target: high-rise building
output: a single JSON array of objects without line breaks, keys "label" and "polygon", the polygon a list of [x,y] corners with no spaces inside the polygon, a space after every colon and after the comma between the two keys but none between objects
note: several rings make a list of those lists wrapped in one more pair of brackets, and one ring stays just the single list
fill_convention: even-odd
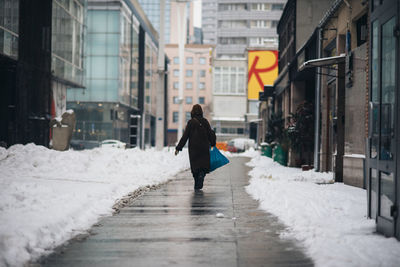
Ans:
[{"label": "high-rise building", "polygon": [[0,142],[8,145],[32,142],[49,147],[50,132],[49,121],[53,118],[60,115],[66,111],[66,94],[67,88],[84,87],[84,59],[83,55],[84,25],[84,16],[86,8],[86,0],[59,1],[55,0],[28,1],[23,0],[0,0],[0,82],[1,86],[0,95]]},{"label": "high-rise building", "polygon": [[181,100],[183,103],[183,122],[185,125],[191,117],[190,112],[194,104],[199,104],[202,106],[205,118],[211,120],[212,104],[212,80],[211,65],[213,54],[214,45],[194,44],[186,44],[184,52],[184,66],[183,99],[179,100],[179,74],[181,70],[179,68],[179,52],[177,44],[168,44],[166,47],[166,53],[170,59],[168,86],[168,145],[175,145],[177,138],[179,106]]},{"label": "high-rise building", "polygon": [[242,137],[249,136],[250,123],[257,120],[258,112],[258,101],[247,97],[247,71],[248,67],[247,56],[248,50],[278,50],[278,37],[276,28],[284,7],[286,0],[233,1],[229,0],[202,0],[202,20],[203,40],[204,44],[216,44],[216,58],[213,62],[213,111],[212,125],[216,130],[218,139],[222,141],[231,139],[235,137]]},{"label": "high-rise building", "polygon": [[277,48],[278,42],[278,36],[276,30],[277,25],[283,10],[286,0],[259,0],[255,3],[254,1],[209,0],[203,0],[202,5],[202,25],[205,44],[216,44],[216,53],[217,58],[241,58],[245,57],[245,50],[249,47]]},{"label": "high-rise building", "polygon": [[[155,29],[160,33],[160,0],[138,0],[142,8],[151,22]],[[171,9],[170,0],[165,0],[165,20],[164,24],[165,28],[164,36],[165,40],[164,39],[165,43],[170,43],[170,20],[171,22],[170,11]]]},{"label": "high-rise building", "polygon": [[68,107],[75,110],[77,121],[73,139],[86,145],[95,144],[106,139],[117,139],[126,143],[131,147],[147,147],[155,145],[155,137],[158,76],[157,72],[158,46],[158,35],[137,1],[129,0],[108,1],[100,0],[89,0],[87,16],[86,61],[86,89],[67,90]]}]

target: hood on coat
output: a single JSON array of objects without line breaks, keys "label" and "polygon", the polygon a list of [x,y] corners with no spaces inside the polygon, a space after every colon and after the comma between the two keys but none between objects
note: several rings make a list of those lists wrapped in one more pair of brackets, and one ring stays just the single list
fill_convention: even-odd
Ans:
[{"label": "hood on coat", "polygon": [[200,105],[199,104],[195,104],[192,108],[191,115],[192,118],[197,117],[203,117],[203,111]]}]

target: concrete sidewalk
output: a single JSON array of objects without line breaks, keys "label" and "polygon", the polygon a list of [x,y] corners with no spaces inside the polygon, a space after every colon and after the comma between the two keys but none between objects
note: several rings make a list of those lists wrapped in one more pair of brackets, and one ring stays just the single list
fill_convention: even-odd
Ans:
[{"label": "concrete sidewalk", "polygon": [[[230,164],[206,176],[203,192],[193,192],[193,179],[189,171],[179,174],[177,178],[156,190],[147,192],[128,207],[123,208],[119,214],[102,219],[98,227],[92,227],[92,234],[85,240],[72,242],[62,250],[43,260],[39,264],[46,266],[190,266],[313,266],[313,262],[304,255],[299,245],[291,241],[279,239],[279,233],[286,228],[273,216],[257,209],[258,205],[245,191],[244,186],[248,184],[248,168],[244,164],[249,159],[243,158],[232,158]],[[217,218],[216,213],[224,213],[224,218]]]}]

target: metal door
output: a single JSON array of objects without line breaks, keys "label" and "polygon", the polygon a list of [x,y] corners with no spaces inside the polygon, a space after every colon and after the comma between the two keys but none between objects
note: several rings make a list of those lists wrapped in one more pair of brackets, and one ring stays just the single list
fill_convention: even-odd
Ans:
[{"label": "metal door", "polygon": [[395,236],[395,228],[397,216],[396,193],[396,155],[397,133],[396,124],[397,115],[396,108],[397,104],[398,70],[398,42],[395,30],[398,24],[398,1],[381,1],[372,1],[371,26],[371,43],[370,92],[369,135],[367,157],[368,161],[369,213],[371,217],[376,218],[378,231],[383,233],[388,236]]}]

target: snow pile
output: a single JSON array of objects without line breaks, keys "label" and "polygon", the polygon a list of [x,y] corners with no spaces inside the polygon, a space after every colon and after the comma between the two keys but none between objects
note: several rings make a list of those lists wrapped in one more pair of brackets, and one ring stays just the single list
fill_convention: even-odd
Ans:
[{"label": "snow pile", "polygon": [[255,168],[248,173],[251,177],[250,185],[246,187],[247,192],[254,198],[260,201],[261,208],[277,216],[289,229],[280,235],[285,238],[294,238],[302,242],[307,249],[308,254],[312,257],[317,266],[400,266],[400,243],[393,238],[386,238],[375,233],[375,224],[374,220],[367,219],[367,199],[365,190],[340,183],[331,184],[332,174],[310,171],[302,172],[301,169],[284,167],[274,162],[269,158],[257,155],[247,164]]},{"label": "snow pile", "polygon": [[220,150],[221,153],[225,155],[223,156],[230,157],[248,157],[252,158],[260,154],[259,153],[259,152],[254,149],[254,148],[250,148],[244,152],[240,153],[232,153],[228,151],[224,151]]},{"label": "snow pile", "polygon": [[28,261],[37,258],[76,235],[89,228],[103,215],[111,215],[112,207],[116,200],[141,187],[165,182],[179,172],[189,167],[188,153],[181,153],[175,157],[172,150],[159,152],[152,150],[143,151],[136,149],[123,150],[110,148],[106,149],[97,148],[92,150],[59,152],[40,146],[30,144],[12,146],[7,150],[0,147],[0,266],[21,266]]}]

